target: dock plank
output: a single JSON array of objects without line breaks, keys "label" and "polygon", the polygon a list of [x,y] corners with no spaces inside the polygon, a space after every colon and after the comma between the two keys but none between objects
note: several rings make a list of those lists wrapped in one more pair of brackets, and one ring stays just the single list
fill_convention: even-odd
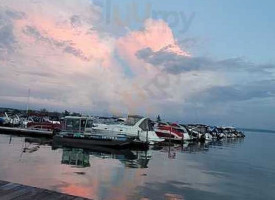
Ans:
[{"label": "dock plank", "polygon": [[48,190],[24,185],[2,181],[0,179],[0,199],[3,200],[88,200],[90,199],[75,196],[69,195]]}]

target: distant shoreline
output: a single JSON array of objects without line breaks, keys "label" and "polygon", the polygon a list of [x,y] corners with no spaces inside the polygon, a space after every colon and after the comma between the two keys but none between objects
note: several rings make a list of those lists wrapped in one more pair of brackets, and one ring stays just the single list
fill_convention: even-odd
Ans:
[{"label": "distant shoreline", "polygon": [[244,131],[257,132],[272,133],[274,133],[275,135],[275,130],[271,130],[259,129],[243,128],[237,128]]},{"label": "distant shoreline", "polygon": [[[0,113],[2,113],[10,111],[10,112],[14,111],[23,114],[27,114],[29,111],[30,115],[35,112],[35,114],[42,113],[49,115],[60,116],[60,117],[64,116],[64,112],[68,112],[70,115],[75,116],[81,116],[81,113],[77,112],[70,112],[66,110],[62,112],[63,111],[50,111],[43,108],[39,110],[40,109],[33,109],[28,111],[23,109],[18,108],[6,107],[1,107],[0,105]],[[238,130],[254,132],[255,132],[274,133],[275,135],[275,130],[269,130],[258,128],[260,129],[248,128],[237,128]],[[101,115],[96,115],[99,117],[105,117],[107,116]],[[94,116],[96,116],[95,114]]]}]

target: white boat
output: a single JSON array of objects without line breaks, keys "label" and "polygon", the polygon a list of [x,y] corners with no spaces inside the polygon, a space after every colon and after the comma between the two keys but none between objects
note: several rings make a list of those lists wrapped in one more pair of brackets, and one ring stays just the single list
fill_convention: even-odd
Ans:
[{"label": "white boat", "polygon": [[121,148],[128,147],[132,144],[133,140],[125,135],[121,134],[114,135],[104,134],[98,134],[94,132],[92,128],[93,122],[92,118],[88,117],[84,117],[66,116],[65,118],[63,130],[53,137],[53,143],[61,145],[67,145],[73,147],[87,148],[91,148],[94,146],[103,146],[115,148]]},{"label": "white boat", "polygon": [[11,118],[10,119],[10,124],[13,126],[20,126],[20,119],[18,115],[16,115]]},{"label": "white boat", "polygon": [[145,142],[149,142],[149,144],[153,144],[164,141],[165,140],[157,136],[153,128],[153,124],[149,118],[144,118],[140,116],[128,116],[128,117],[124,124],[94,124],[93,128],[96,132],[100,133],[104,133],[108,132],[110,134],[116,134],[121,133],[125,134],[129,137],[138,138],[140,141]]},{"label": "white boat", "polygon": [[2,125],[9,126],[19,126],[20,124],[20,117],[19,119],[18,115],[15,115],[11,117],[5,112],[3,117],[2,115],[0,118],[0,120]]},{"label": "white boat", "polygon": [[186,126],[192,134],[197,135],[197,139],[199,140],[206,141],[211,141],[213,140],[213,136],[211,134],[209,130],[209,127],[207,125],[197,124],[190,124]]},{"label": "white boat", "polygon": [[223,126],[221,127],[217,127],[216,130],[219,134],[223,134],[225,138],[240,138],[245,137],[244,133],[240,131],[239,131],[234,127],[229,127]]},{"label": "white boat", "polygon": [[0,116],[0,120],[2,125],[8,125],[10,123],[10,119],[6,112],[5,112],[3,116]]}]

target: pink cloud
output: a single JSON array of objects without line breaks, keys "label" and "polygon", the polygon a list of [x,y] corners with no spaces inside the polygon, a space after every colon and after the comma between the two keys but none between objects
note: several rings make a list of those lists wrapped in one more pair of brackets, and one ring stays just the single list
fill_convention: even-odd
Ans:
[{"label": "pink cloud", "polygon": [[130,32],[125,36],[121,38],[117,41],[117,45],[118,51],[121,57],[125,58],[131,65],[129,66],[133,66],[135,71],[139,71],[145,64],[140,60],[136,57],[136,53],[140,50],[147,48],[149,48],[154,51],[158,51],[163,49],[172,53],[184,56],[191,56],[187,51],[184,51],[180,48],[175,39],[172,31],[168,24],[160,20],[156,20],[148,19],[145,23],[144,30],[140,31],[134,31]]},{"label": "pink cloud", "polygon": [[[10,20],[16,43],[16,47],[13,54],[9,55],[9,59],[0,60],[3,64],[1,68],[0,83],[8,87],[0,92],[0,102],[13,102],[18,105],[26,103],[26,96],[28,88],[32,91],[30,103],[41,107],[47,106],[57,108],[63,108],[96,112],[101,111],[113,113],[137,113],[151,115],[154,105],[158,111],[158,102],[167,100],[174,103],[182,103],[184,98],[188,98],[192,92],[205,88],[210,81],[214,86],[217,81],[216,75],[200,74],[196,78],[190,74],[182,75],[183,74],[173,75],[163,72],[160,68],[137,58],[136,53],[148,47],[155,52],[160,51],[185,56],[191,55],[180,47],[170,27],[163,21],[150,19],[145,22],[143,30],[132,30],[119,38],[113,33],[95,29],[97,24],[93,19],[98,18],[98,12],[93,12],[95,6],[88,0],[77,1],[59,0],[39,1],[25,0],[19,1],[12,0],[4,2],[4,6],[9,9],[25,13],[23,18]],[[124,62],[135,72],[135,76],[129,76],[124,70]],[[162,86],[154,83],[157,75]],[[72,17],[78,21],[75,25],[71,23]],[[12,91],[17,91],[14,96]],[[116,52],[120,58],[118,60]]]},{"label": "pink cloud", "polygon": [[[77,29],[72,28],[71,24],[68,22],[64,22],[63,24],[59,24],[46,16],[32,15],[28,15],[28,18],[16,21],[15,25],[17,30],[23,30],[29,27],[33,29],[39,33],[39,38],[35,38],[36,35],[27,35],[20,34],[21,42],[37,44],[38,43],[45,46],[49,45],[55,48],[61,48],[61,50],[67,50],[66,53],[70,53],[72,56],[76,56],[76,54],[83,60],[90,61],[90,60],[102,62],[102,66],[106,67],[110,65],[112,57],[112,38],[107,38],[101,39],[99,35],[96,31],[90,33],[88,27],[83,26]],[[55,43],[61,44],[59,46],[55,46],[54,47]]]}]

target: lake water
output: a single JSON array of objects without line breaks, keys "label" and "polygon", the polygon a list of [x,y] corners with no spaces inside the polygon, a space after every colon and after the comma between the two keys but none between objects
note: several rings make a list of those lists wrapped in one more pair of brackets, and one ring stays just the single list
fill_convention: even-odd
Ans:
[{"label": "lake water", "polygon": [[24,137],[20,137],[5,135],[0,135],[0,180],[8,181],[52,190],[93,199],[113,199],[117,200],[130,199],[194,199],[198,200],[203,199],[210,200],[231,199],[275,199],[275,134],[246,132],[246,138],[205,144],[186,144],[182,147],[167,147],[160,149],[152,149],[146,152],[130,151],[118,151],[106,149],[98,149],[86,151],[82,149],[64,148],[57,148],[46,144],[40,145],[26,141]]}]

